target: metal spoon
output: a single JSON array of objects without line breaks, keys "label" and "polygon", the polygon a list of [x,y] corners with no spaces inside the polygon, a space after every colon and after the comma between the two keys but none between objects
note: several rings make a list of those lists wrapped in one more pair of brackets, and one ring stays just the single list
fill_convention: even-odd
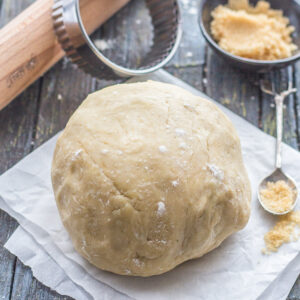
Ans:
[{"label": "metal spoon", "polygon": [[[286,97],[292,93],[294,93],[298,90],[292,87],[292,82],[289,82],[287,90],[282,92],[279,95],[271,90],[265,88],[265,86],[261,83],[261,90],[265,93],[274,96],[275,103],[276,107],[276,128],[277,132],[276,145],[276,151],[275,170],[271,174],[261,181],[259,185],[258,194],[258,198],[260,203],[265,210],[270,213],[276,215],[283,215],[288,213],[292,211],[296,205],[298,193],[297,187],[295,181],[289,176],[284,173],[281,168],[282,164],[281,155],[281,150],[283,130],[283,104]],[[268,182],[275,182],[279,180],[285,181],[294,192],[294,198],[293,204],[290,209],[284,212],[279,213],[271,210],[265,206],[261,198],[260,190],[265,189]]]}]

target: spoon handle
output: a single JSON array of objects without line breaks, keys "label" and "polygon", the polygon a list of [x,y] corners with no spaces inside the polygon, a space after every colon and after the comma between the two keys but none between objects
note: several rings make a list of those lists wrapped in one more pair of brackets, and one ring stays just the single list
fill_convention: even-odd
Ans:
[{"label": "spoon handle", "polygon": [[276,159],[275,164],[276,168],[281,168],[282,164],[281,155],[281,149],[283,130],[283,106],[284,98],[286,98],[282,95],[275,95],[276,113],[276,129],[277,133],[276,138]]}]

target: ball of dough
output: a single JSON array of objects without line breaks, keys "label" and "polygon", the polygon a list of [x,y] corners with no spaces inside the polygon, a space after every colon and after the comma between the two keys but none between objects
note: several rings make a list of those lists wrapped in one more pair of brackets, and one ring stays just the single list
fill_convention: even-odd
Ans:
[{"label": "ball of dough", "polygon": [[212,102],[195,96],[181,88],[169,84],[150,81],[141,83],[115,85],[89,95],[73,115],[58,140],[55,151],[52,168],[52,180],[56,201],[63,223],[70,235],[76,250],[91,263],[100,268],[119,274],[142,276],[149,276],[163,273],[173,268],[184,261],[200,257],[218,246],[225,238],[244,227],[248,220],[250,211],[250,186],[243,163],[239,139],[231,122]]}]

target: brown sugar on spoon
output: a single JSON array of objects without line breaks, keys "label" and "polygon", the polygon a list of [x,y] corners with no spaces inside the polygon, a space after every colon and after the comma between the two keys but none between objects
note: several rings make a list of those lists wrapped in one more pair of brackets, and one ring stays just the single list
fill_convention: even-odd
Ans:
[{"label": "brown sugar on spoon", "polygon": [[222,49],[230,53],[241,57],[259,60],[275,60],[290,57],[298,47],[292,42],[291,34],[295,29],[290,24],[289,19],[284,16],[282,10],[275,10],[271,8],[269,3],[265,1],[260,1],[254,6],[250,5],[248,0],[229,0],[228,5],[220,5],[213,10],[212,14],[213,20],[211,23],[211,32],[213,37]]},{"label": "brown sugar on spoon", "polygon": [[285,181],[281,180],[280,180],[276,182],[268,182],[265,188],[260,191],[261,201],[263,202],[264,206],[268,208],[270,210],[277,213],[284,213],[290,210],[294,203],[295,193],[295,192]]}]

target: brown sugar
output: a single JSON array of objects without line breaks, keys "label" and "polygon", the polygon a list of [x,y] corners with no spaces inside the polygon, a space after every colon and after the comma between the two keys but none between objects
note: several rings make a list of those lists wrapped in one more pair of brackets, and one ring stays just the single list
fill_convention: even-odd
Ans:
[{"label": "brown sugar", "polygon": [[291,208],[294,203],[295,192],[285,181],[281,180],[280,180],[276,182],[268,182],[265,189],[262,189],[260,192],[261,200],[263,203],[265,207],[274,212],[279,213],[283,213],[291,209]]},{"label": "brown sugar", "polygon": [[292,42],[291,34],[294,30],[294,27],[289,25],[289,19],[283,16],[283,11],[271,9],[269,3],[265,1],[259,1],[255,6],[251,6],[248,0],[229,0],[228,5],[220,5],[213,10],[212,14],[213,20],[211,23],[211,32],[213,37],[222,49],[235,55],[247,58],[261,60],[275,60],[290,57],[298,47]]},{"label": "brown sugar", "polygon": [[269,232],[265,234],[264,239],[266,248],[261,251],[266,254],[270,252],[276,252],[280,246],[284,244],[289,242],[298,240],[300,234],[296,234],[296,228],[300,226],[300,211],[295,211],[288,214],[280,216],[278,221],[275,225]]}]

